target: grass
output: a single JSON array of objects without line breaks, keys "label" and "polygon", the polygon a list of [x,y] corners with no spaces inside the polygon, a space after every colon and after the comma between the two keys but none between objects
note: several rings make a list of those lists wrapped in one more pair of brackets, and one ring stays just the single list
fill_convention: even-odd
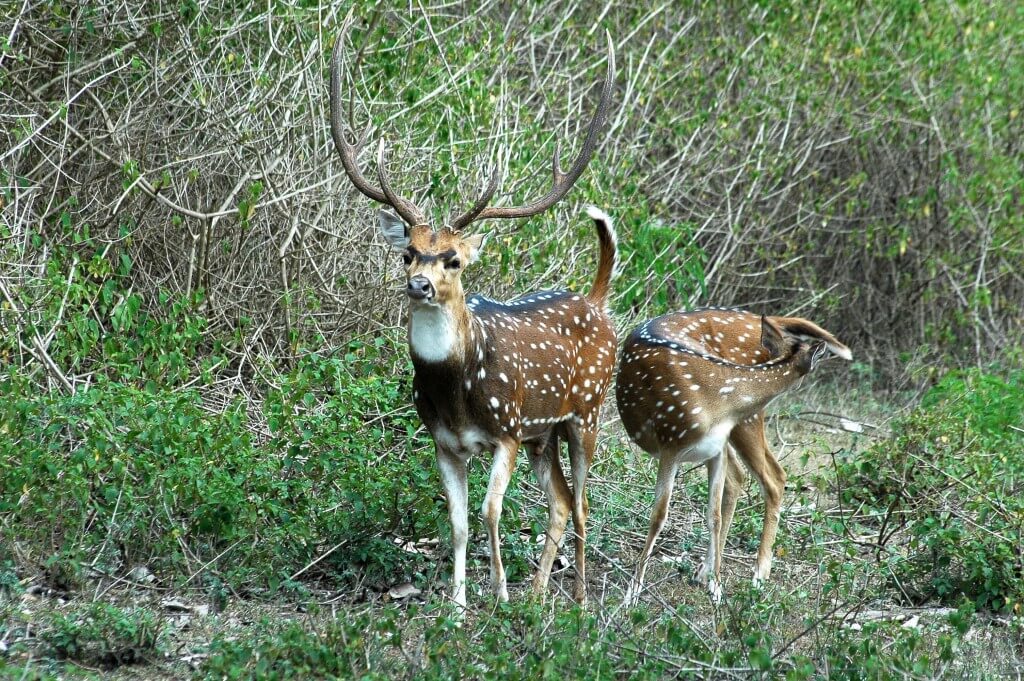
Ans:
[{"label": "grass", "polygon": [[[702,469],[683,475],[638,608],[623,608],[622,597],[644,538],[655,472],[646,454],[626,445],[616,423],[606,429],[590,488],[590,605],[582,611],[570,602],[572,567],[556,569],[548,599],[537,603],[527,594],[531,559],[540,548],[533,540],[544,519],[542,497],[525,465],[519,467],[503,526],[512,603],[496,605],[487,594],[487,560],[480,523],[474,519],[469,567],[470,611],[460,627],[444,597],[449,560],[446,527],[423,536],[407,535],[384,568],[371,568],[359,554],[332,555],[294,580],[257,580],[244,568],[265,558],[258,552],[211,564],[199,580],[187,581],[187,570],[164,569],[150,582],[123,567],[109,577],[87,568],[88,552],[66,555],[64,569],[75,577],[61,584],[46,571],[12,560],[3,566],[0,637],[7,647],[1,659],[6,678],[86,678],[103,673],[129,678],[304,678],[312,674],[325,677],[526,678],[562,676],[662,678],[667,675],[806,678],[983,677],[1021,669],[1021,618],[1011,609],[991,609],[961,597],[908,599],[890,560],[880,559],[867,531],[877,524],[877,514],[865,505],[840,504],[835,483],[845,460],[857,461],[895,439],[871,438],[826,425],[820,405],[842,404],[847,419],[885,425],[885,405],[858,405],[840,384],[821,384],[792,396],[769,422],[775,449],[791,472],[771,582],[760,591],[749,584],[762,507],[755,488],[740,503],[723,565],[726,597],[719,607],[690,578],[708,543],[702,520],[706,486]],[[409,598],[392,598],[388,589],[409,581],[423,592]],[[21,556],[30,543],[8,524],[5,529]],[[422,492],[438,494],[430,470]],[[472,502],[482,494],[483,480],[471,484]],[[984,651],[984,667],[966,663]],[[332,547],[320,543],[313,560]]]}]

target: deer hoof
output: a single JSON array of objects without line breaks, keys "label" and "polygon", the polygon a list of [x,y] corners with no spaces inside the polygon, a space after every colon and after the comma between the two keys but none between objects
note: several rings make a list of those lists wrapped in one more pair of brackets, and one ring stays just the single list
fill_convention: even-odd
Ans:
[{"label": "deer hoof", "polygon": [[713,578],[708,581],[708,588],[709,594],[714,605],[717,606],[721,603],[723,592],[722,586],[718,580]]}]

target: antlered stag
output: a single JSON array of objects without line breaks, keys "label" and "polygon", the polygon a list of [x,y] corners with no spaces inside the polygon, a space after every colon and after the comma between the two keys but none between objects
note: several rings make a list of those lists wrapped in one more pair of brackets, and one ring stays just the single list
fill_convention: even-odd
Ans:
[{"label": "antlered stag", "polygon": [[[464,294],[461,278],[465,268],[477,259],[486,235],[465,235],[461,230],[477,220],[526,218],[547,210],[563,198],[584,171],[593,154],[609,111],[615,63],[609,39],[607,70],[598,105],[576,159],[567,171],[561,167],[556,146],[551,189],[539,199],[519,207],[489,207],[497,185],[497,172],[473,207],[438,231],[431,228],[422,210],[396,194],[386,175],[383,142],[377,154],[377,187],[363,176],[356,161],[369,129],[353,142],[342,121],[341,66],[344,32],[335,45],[331,62],[331,133],[348,177],[362,194],[397,211],[380,210],[380,232],[393,247],[402,251],[407,280],[409,349],[415,371],[412,400],[434,440],[438,467],[448,503],[454,552],[453,601],[464,609],[468,518],[467,461],[473,453],[493,451],[490,477],[482,512],[490,543],[491,582],[498,599],[507,600],[508,594],[500,547],[499,524],[503,499],[520,445],[524,445],[548,501],[549,527],[532,589],[545,593],[553,561],[571,513],[575,534],[575,598],[582,603],[586,598],[584,550],[588,509],[585,487],[596,444],[599,411],[607,392],[614,365],[616,338],[606,307],[616,256],[616,238],[608,216],[596,209],[590,209],[600,245],[597,273],[588,294],[554,291],[531,293],[506,303]],[[571,490],[559,460],[559,440],[567,440],[571,470]]]}]

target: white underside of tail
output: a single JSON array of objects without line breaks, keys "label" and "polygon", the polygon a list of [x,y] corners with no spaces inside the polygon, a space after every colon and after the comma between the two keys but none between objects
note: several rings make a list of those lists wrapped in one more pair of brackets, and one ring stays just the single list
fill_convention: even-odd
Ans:
[{"label": "white underside of tail", "polygon": [[595,206],[588,206],[586,209],[587,214],[592,220],[604,222],[612,237],[613,241],[617,242],[617,235],[612,225],[612,221],[608,214]]},{"label": "white underside of tail", "polygon": [[[610,216],[602,210],[593,205],[586,208],[587,215],[593,220],[603,222],[607,230],[611,237],[612,242],[617,245],[617,234],[615,230]],[[613,279],[618,275],[621,264],[617,258],[611,275]]]},{"label": "white underside of tail", "polygon": [[852,353],[849,349],[844,346],[838,346],[832,343],[828,343],[827,345],[832,352],[841,358],[848,361],[852,361]]},{"label": "white underside of tail", "polygon": [[459,339],[454,321],[445,308],[433,305],[417,305],[411,312],[409,332],[409,340],[412,353],[418,358],[428,362],[440,362],[449,358],[459,347]]}]

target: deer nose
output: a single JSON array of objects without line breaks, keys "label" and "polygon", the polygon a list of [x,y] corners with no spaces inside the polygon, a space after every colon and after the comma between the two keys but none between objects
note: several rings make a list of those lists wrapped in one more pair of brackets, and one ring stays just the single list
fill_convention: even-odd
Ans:
[{"label": "deer nose", "polygon": [[433,287],[430,281],[425,276],[415,276],[408,281],[407,290],[407,295],[414,300],[423,300],[433,296]]}]

